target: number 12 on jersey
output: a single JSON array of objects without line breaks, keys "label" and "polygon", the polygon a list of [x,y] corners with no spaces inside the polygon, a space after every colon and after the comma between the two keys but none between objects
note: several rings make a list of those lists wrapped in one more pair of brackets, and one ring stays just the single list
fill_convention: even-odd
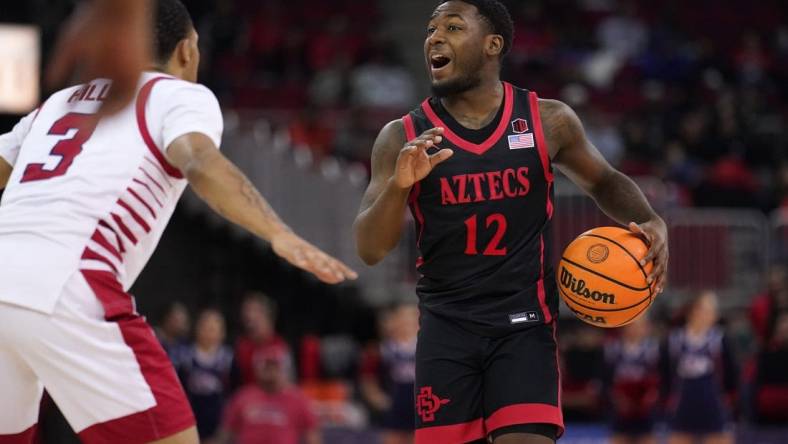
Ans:
[{"label": "number 12 on jersey", "polygon": [[[499,246],[507,228],[507,221],[504,215],[499,213],[494,213],[486,217],[485,224],[486,229],[490,229],[494,224],[495,228],[495,232],[492,238],[483,251],[483,256],[505,256],[508,248]],[[478,219],[477,215],[473,215],[465,221],[467,232],[465,255],[478,255],[477,241],[478,225]]]}]

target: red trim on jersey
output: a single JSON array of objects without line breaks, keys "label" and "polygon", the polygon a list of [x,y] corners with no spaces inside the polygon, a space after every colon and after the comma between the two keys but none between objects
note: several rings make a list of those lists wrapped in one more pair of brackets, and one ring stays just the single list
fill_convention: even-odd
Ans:
[{"label": "red trim on jersey", "polygon": [[118,199],[117,203],[122,207],[127,210],[132,217],[143,229],[147,233],[151,232],[151,228],[147,222],[129,205],[124,201],[122,199]]},{"label": "red trim on jersey", "polygon": [[157,173],[162,177],[164,182],[169,186],[172,187],[172,184],[167,177],[167,175],[161,168],[158,164],[146,156],[144,158],[147,162],[153,166]]},{"label": "red trim on jersey", "polygon": [[114,213],[110,213],[112,218],[126,237],[131,241],[133,245],[137,245],[138,241],[131,231],[125,224],[122,220],[120,216]]},{"label": "red trim on jersey", "polygon": [[554,207],[552,202],[551,193],[553,182],[547,182],[547,186],[546,207],[546,211],[548,220],[551,220],[553,216],[554,211]]},{"label": "red trim on jersey", "polygon": [[564,427],[561,409],[557,406],[547,404],[535,403],[512,404],[501,408],[494,412],[490,417],[485,420],[486,429],[489,433],[500,428],[514,425],[538,423],[554,424],[559,427],[558,436],[563,435]]},{"label": "red trim on jersey", "polygon": [[422,104],[422,109],[427,117],[435,127],[444,127],[444,137],[459,148],[478,155],[481,155],[493,147],[505,133],[509,126],[513,108],[513,89],[512,85],[506,82],[502,82],[504,87],[504,99],[503,101],[504,111],[498,126],[488,139],[477,145],[462,138],[452,131],[437,115],[432,108],[427,98]]},{"label": "red trim on jersey", "polygon": [[560,417],[561,425],[560,423],[561,429],[559,431],[558,438],[564,433],[563,426],[562,399],[561,371],[559,359],[558,349],[557,328],[557,320],[552,323],[553,336],[554,342],[556,346],[555,357],[556,368],[558,375],[557,393],[558,407]]},{"label": "red trim on jersey", "polygon": [[0,444],[32,444],[35,440],[36,433],[37,429],[37,425],[34,425],[30,427],[22,432],[15,434],[0,434]]},{"label": "red trim on jersey", "polygon": [[474,441],[484,439],[486,435],[484,429],[484,421],[480,418],[475,420],[457,424],[419,428],[415,429],[415,444],[459,443],[465,443]]},{"label": "red trim on jersey", "polygon": [[402,117],[402,120],[405,131],[406,137],[406,141],[410,141],[416,138],[417,136],[414,124],[412,118],[410,114],[406,114],[406,115]]},{"label": "red trim on jersey", "polygon": [[537,145],[545,177],[548,182],[553,182],[554,178],[551,168],[548,146],[545,138],[541,121],[541,116],[539,111],[538,98],[537,94],[534,92],[529,92],[529,97],[530,111],[534,126],[533,130],[537,140]]},{"label": "red trim on jersey", "polygon": [[87,260],[95,260],[103,263],[107,265],[117,274],[119,272],[116,266],[110,261],[105,257],[99,254],[90,248],[86,247],[80,259]]},{"label": "red trim on jersey", "polygon": [[123,242],[120,236],[109,224],[109,223],[102,219],[103,220],[99,220],[99,225],[109,230],[115,235],[118,245],[120,253],[125,253],[125,247]]},{"label": "red trim on jersey", "polygon": [[[420,246],[421,239],[423,234],[424,226],[424,217],[421,211],[418,201],[418,197],[420,193],[421,183],[417,182],[413,187],[409,195],[409,202],[414,215],[419,224],[419,233],[417,241],[417,246]],[[406,139],[409,141],[414,139],[417,137],[414,123],[410,114],[407,114],[401,118],[402,120],[406,135]],[[424,262],[422,257],[418,257],[416,264],[417,268],[421,266]]]},{"label": "red trim on jersey", "polygon": [[[185,394],[169,359],[142,316],[134,314],[130,296],[124,292],[115,278],[107,273],[88,270],[81,270],[86,280],[107,313],[117,312],[114,308],[117,301],[129,301],[125,307],[126,313],[115,320],[125,342],[133,352],[143,376],[149,387],[156,402],[155,406],[147,410],[91,426],[78,434],[83,442],[103,442],[122,443],[151,442],[168,437],[194,426],[195,421]],[[109,301],[109,308],[105,301]]]},{"label": "red trim on jersey", "polygon": [[135,192],[132,188],[128,187],[127,190],[132,196],[146,208],[154,219],[158,218],[157,217],[153,209],[139,194]]},{"label": "red trim on jersey", "polygon": [[424,230],[424,226],[425,222],[418,200],[419,195],[421,190],[421,182],[416,182],[411,190],[409,197],[410,202],[415,217],[419,224],[419,234],[417,240],[417,246],[420,246],[421,241]]},{"label": "red trim on jersey", "polygon": [[131,296],[123,291],[122,286],[115,275],[107,271],[97,270],[80,270],[83,276],[101,304],[104,310],[106,320],[111,320],[120,317],[134,314],[134,304]]},{"label": "red trim on jersey", "polygon": [[139,168],[148,179],[153,182],[156,187],[160,189],[161,192],[166,193],[166,192],[162,185],[151,176],[143,167],[139,167]]},{"label": "red trim on jersey", "polygon": [[100,245],[106,250],[114,256],[120,261],[122,262],[122,257],[120,253],[106,238],[97,228],[91,238],[93,241]]},{"label": "red trim on jersey", "polygon": [[145,108],[153,87],[158,81],[173,78],[164,76],[160,76],[149,80],[141,89],[138,95],[136,103],[136,115],[139,131],[146,145],[163,169],[171,176],[180,179],[184,177],[179,170],[169,163],[155,143],[148,130],[145,113]]},{"label": "red trim on jersey", "polygon": [[148,184],[136,178],[135,177],[132,181],[139,184],[146,188],[150,194],[159,206],[159,207],[163,208],[163,205],[159,200]]},{"label": "red trim on jersey", "polygon": [[538,301],[543,314],[545,323],[549,323],[552,319],[552,317],[549,308],[546,303],[546,293],[544,283],[544,266],[545,268],[544,253],[545,248],[544,241],[544,236],[543,233],[540,237],[540,275],[537,284],[537,291]]}]

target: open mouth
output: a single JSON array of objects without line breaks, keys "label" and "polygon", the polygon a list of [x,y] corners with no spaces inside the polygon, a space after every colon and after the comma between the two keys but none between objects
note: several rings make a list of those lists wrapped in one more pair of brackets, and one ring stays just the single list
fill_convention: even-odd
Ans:
[{"label": "open mouth", "polygon": [[451,59],[443,55],[435,54],[430,57],[430,63],[433,70],[437,70],[443,68],[448,65],[451,61]]}]

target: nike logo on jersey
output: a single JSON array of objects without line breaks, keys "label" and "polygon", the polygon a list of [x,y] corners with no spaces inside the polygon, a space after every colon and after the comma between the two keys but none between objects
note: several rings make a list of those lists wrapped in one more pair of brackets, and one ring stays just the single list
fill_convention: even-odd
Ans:
[{"label": "nike logo on jersey", "polygon": [[500,171],[494,171],[457,175],[450,178],[440,177],[441,193],[441,205],[455,205],[481,202],[491,200],[500,200],[508,198],[518,198],[527,196],[530,190],[530,181],[528,177],[529,167],[521,167],[516,169],[510,168]]}]

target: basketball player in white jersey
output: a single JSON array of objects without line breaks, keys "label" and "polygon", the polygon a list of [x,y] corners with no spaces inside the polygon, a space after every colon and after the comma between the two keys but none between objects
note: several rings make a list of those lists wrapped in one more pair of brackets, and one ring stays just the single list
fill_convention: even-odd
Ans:
[{"label": "basketball player in white jersey", "polygon": [[102,79],[55,93],[40,108],[21,120],[11,132],[0,137],[0,186],[6,186],[0,207],[0,443],[29,443],[33,436],[42,390],[46,388],[80,438],[86,443],[194,443],[198,441],[193,415],[170,362],[144,319],[136,313],[132,297],[127,292],[151,255],[187,183],[220,214],[271,243],[276,254],[331,284],[356,277],[353,271],[292,233],[279,219],[249,181],[218,150],[222,132],[222,116],[216,97],[205,87],[195,84],[199,57],[197,37],[185,7],[177,0],[159,0],[155,16],[155,72],[144,72],[134,102],[111,117],[94,118],[113,85]]}]

